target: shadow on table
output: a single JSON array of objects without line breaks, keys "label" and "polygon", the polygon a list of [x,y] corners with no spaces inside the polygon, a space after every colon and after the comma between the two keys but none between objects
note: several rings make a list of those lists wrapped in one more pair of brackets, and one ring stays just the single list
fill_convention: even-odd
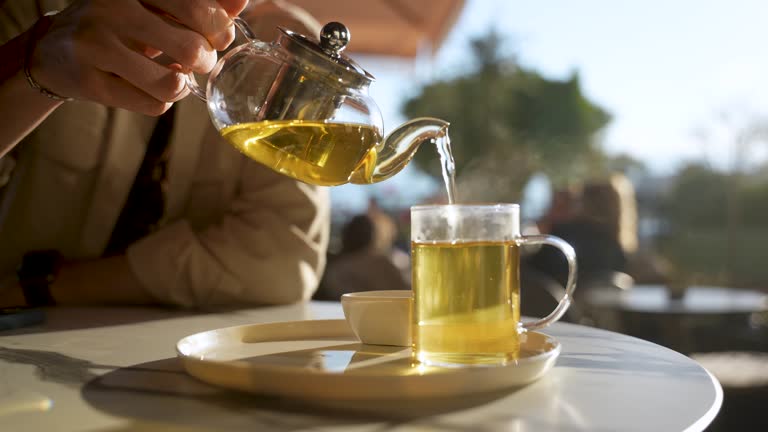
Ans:
[{"label": "shadow on table", "polygon": [[220,313],[235,313],[242,309],[227,308],[229,309],[201,310],[177,309],[159,306],[152,307],[75,307],[56,306],[44,309],[45,318],[42,324],[10,330],[0,331],[0,336],[5,336],[40,333],[45,332],[74,330],[121,325],[143,322]]},{"label": "shadow on table", "polygon": [[[356,401],[312,404],[291,399],[247,394],[210,386],[187,375],[175,357],[124,368],[120,368],[89,381],[82,389],[82,398],[95,408],[113,415],[154,423],[158,422],[216,430],[293,430],[311,427],[326,427],[378,422],[383,431],[404,422],[422,419],[418,424],[426,426],[432,423],[426,417],[473,408],[507,396],[516,390],[453,398],[433,398],[421,401],[395,400],[371,403]],[[465,430],[460,426],[440,424],[441,430]]]}]

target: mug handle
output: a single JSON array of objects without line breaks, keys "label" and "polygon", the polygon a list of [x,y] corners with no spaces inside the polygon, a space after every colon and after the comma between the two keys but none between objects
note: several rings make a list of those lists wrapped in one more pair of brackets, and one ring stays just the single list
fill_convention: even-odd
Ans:
[{"label": "mug handle", "polygon": [[[200,87],[195,78],[194,74],[191,72],[185,76],[186,85],[193,94],[205,102],[207,102],[206,92]],[[250,28],[246,21],[239,17],[234,17],[232,20],[234,24],[249,42],[257,40],[256,36]]]},{"label": "mug handle", "polygon": [[576,261],[576,255],[572,246],[558,237],[547,235],[532,235],[530,236],[522,236],[517,239],[518,246],[522,246],[528,244],[540,244],[553,246],[560,250],[566,258],[568,266],[568,276],[565,289],[565,293],[555,309],[548,315],[541,319],[534,321],[520,324],[520,332],[539,329],[547,326],[559,320],[565,313],[571,304],[573,293],[576,287],[577,266]]}]

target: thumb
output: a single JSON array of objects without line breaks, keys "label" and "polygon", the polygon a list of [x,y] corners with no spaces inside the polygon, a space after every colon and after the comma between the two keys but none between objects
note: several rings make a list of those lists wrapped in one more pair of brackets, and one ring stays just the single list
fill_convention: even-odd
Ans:
[{"label": "thumb", "polygon": [[244,10],[248,3],[248,0],[218,0],[218,2],[221,6],[228,14],[230,17],[234,17],[240,14]]}]

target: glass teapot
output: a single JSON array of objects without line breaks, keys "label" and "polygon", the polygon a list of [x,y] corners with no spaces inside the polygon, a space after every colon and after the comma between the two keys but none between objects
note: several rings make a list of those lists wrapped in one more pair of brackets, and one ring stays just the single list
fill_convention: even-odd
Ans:
[{"label": "glass teapot", "polygon": [[247,156],[281,173],[310,184],[329,186],[347,183],[366,184],[379,182],[394,175],[407,165],[422,142],[447,137],[448,122],[432,118],[418,118],[403,124],[384,138],[381,112],[368,94],[368,87],[375,78],[341,52],[350,41],[350,33],[343,24],[335,22],[327,23],[321,31],[319,43],[297,33],[281,28],[279,37],[269,44],[258,40],[243,19],[236,17],[233,22],[249,41],[224,54],[209,76],[205,93],[197,84],[193,76],[188,76],[187,83],[193,93],[206,102],[213,123],[222,136]]}]

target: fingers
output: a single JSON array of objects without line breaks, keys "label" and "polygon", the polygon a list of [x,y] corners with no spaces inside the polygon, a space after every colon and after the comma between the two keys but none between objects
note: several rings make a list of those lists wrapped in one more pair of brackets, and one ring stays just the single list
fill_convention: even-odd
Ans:
[{"label": "fingers", "polygon": [[108,106],[126,109],[132,111],[141,113],[152,116],[157,116],[163,113],[169,109],[172,103],[161,101],[153,97],[132,85],[125,80],[115,75],[105,72],[96,70],[92,70],[88,75],[88,79],[83,89],[84,96],[88,99],[95,101]]},{"label": "fingers", "polygon": [[[104,35],[100,40],[84,39],[79,41],[81,47],[86,54],[90,65],[84,70],[87,75],[82,81],[86,87],[92,74],[91,70],[117,76],[156,101],[164,103],[178,101],[189,93],[186,87],[184,76],[177,68],[173,71],[172,66],[163,66],[139,52],[134,51],[121,43],[115,36]],[[93,93],[94,89],[90,89],[89,98],[97,97],[100,99],[107,98],[107,94]],[[112,101],[111,106],[121,106],[116,102]],[[104,81],[97,72],[95,78]],[[101,87],[97,84],[96,91]],[[104,91],[109,94],[109,89]]]},{"label": "fingers", "polygon": [[188,91],[183,73],[161,65],[146,57],[123,46],[117,46],[100,56],[96,56],[94,65],[98,70],[118,76],[159,102],[175,102],[187,95]]},{"label": "fingers", "polygon": [[141,0],[144,4],[154,11],[162,11],[193,31],[203,36],[216,50],[224,50],[234,39],[234,28],[229,13],[215,0]]},{"label": "fingers", "polygon": [[77,0],[55,17],[50,30],[36,42],[30,60],[30,66],[38,79],[56,93],[154,115],[164,112],[172,103],[186,96],[189,92],[185,85],[185,77],[181,71],[209,72],[216,63],[216,52],[209,39],[213,40],[216,48],[224,48],[233,38],[233,28],[229,13],[238,13],[247,2],[243,0],[221,0],[221,4],[214,0],[145,0],[146,5],[139,0]]},{"label": "fingers", "polygon": [[[204,36],[188,28],[182,26],[147,10],[139,10],[136,17],[124,25],[132,28],[121,29],[120,37],[126,45],[133,47],[141,47],[148,46],[162,52],[180,64],[186,69],[201,73],[207,73],[212,69],[217,60],[217,53]],[[136,49],[140,52],[145,49]]]}]

